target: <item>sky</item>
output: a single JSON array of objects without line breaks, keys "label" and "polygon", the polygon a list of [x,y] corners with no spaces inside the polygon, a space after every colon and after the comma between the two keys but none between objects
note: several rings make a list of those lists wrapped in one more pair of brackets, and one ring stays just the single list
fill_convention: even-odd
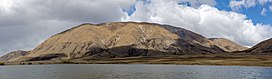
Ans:
[{"label": "sky", "polygon": [[272,37],[272,0],[0,0],[0,56],[12,51],[19,50],[31,50],[53,35],[60,32],[83,23],[95,23],[93,24],[108,22],[125,22],[129,21],[144,22],[148,22],[171,25],[187,29],[209,38],[226,38],[244,46],[252,46],[262,41]]}]

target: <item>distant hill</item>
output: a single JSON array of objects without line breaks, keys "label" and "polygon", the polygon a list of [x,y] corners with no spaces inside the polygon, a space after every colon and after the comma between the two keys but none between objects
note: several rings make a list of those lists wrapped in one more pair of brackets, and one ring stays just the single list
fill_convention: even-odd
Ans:
[{"label": "distant hill", "polygon": [[269,39],[261,42],[249,49],[244,51],[244,52],[254,54],[272,54],[272,38]]},{"label": "distant hill", "polygon": [[17,51],[13,51],[1,57],[0,58],[0,62],[6,62],[15,60],[20,57],[24,56],[28,54],[28,51],[19,50]]},{"label": "distant hill", "polygon": [[238,51],[246,50],[247,48],[248,47],[244,47],[233,42],[227,39],[223,38],[209,38],[209,40],[211,40],[215,45],[219,47],[225,51],[229,52]]},{"label": "distant hill", "polygon": [[91,58],[116,58],[121,57],[144,56],[160,56],[183,55],[211,54],[215,54],[240,50],[246,49],[245,48],[226,39],[221,38],[219,39],[209,39],[201,35],[185,29],[172,26],[168,25],[162,25],[153,23],[137,22],[113,22],[111,23],[93,24],[87,23],[77,26],[57,34],[51,37],[46,40],[41,44],[31,51],[25,56],[19,58],[20,61],[39,61],[43,60],[66,59]]}]

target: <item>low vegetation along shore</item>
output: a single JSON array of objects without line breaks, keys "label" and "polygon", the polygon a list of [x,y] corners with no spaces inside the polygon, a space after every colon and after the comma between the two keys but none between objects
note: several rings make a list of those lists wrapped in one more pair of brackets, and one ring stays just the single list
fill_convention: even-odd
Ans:
[{"label": "low vegetation along shore", "polygon": [[122,58],[102,59],[85,59],[65,60],[44,61],[26,62],[14,62],[0,63],[2,65],[6,64],[7,65],[29,65],[48,64],[166,64],[185,65],[215,65],[234,66],[268,66],[272,67],[272,56],[270,55],[187,55],[185,56],[181,56],[161,57],[130,57]]},{"label": "low vegetation along shore", "polygon": [[5,65],[5,63],[4,62],[0,62],[0,65]]}]

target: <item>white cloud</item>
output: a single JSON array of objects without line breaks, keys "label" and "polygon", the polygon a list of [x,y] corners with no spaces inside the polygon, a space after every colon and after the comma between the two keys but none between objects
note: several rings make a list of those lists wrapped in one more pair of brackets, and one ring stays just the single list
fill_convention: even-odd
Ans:
[{"label": "white cloud", "polygon": [[263,8],[260,14],[263,16],[266,16],[267,9],[265,8]]},{"label": "white cloud", "polygon": [[32,49],[40,43],[52,35],[74,26],[78,25],[85,22],[96,23],[116,21],[121,21],[121,17],[125,15],[121,8],[127,9],[137,1],[135,0],[79,0],[81,1],[67,0],[0,0],[0,18],[1,16],[0,23],[0,56],[8,52],[15,50],[28,50]]},{"label": "white cloud", "polygon": [[252,7],[256,5],[256,0],[246,0],[245,3],[246,7]]},{"label": "white cloud", "polygon": [[[173,25],[188,29],[208,37],[224,37],[232,40],[240,44],[247,46],[251,46],[261,41],[270,37],[272,32],[270,25],[266,25],[260,24],[254,25],[245,15],[233,12],[220,11],[213,7],[217,3],[213,0],[149,0],[152,2],[148,4],[144,4],[143,0],[138,0],[138,2],[135,0],[82,0],[78,1],[70,0],[0,0],[0,46],[0,56],[10,51],[19,49],[28,50],[33,48],[46,39],[52,35],[79,24],[87,22],[96,23],[118,21],[143,21],[161,23]],[[135,4],[136,11],[130,16],[127,15],[127,13],[123,12],[122,9],[131,9],[129,8]],[[188,2],[193,6],[191,7],[181,5],[177,5],[179,1],[180,2]],[[253,6],[254,3],[244,2],[248,7]],[[201,5],[206,4],[208,5]]]},{"label": "white cloud", "polygon": [[[242,45],[247,46],[251,46],[263,40],[271,37],[272,36],[272,32],[271,27],[267,27],[270,25],[266,25],[260,24],[254,25],[250,19],[247,19],[246,15],[241,14],[234,12],[221,11],[213,7],[206,5],[202,5],[202,6],[198,8],[194,8],[185,6],[175,5],[175,2],[167,1],[161,1],[157,0],[157,1],[152,3],[148,5],[144,5],[140,3],[137,3],[136,6],[137,10],[135,12],[132,16],[126,16],[126,19],[123,19],[123,21],[129,20],[136,21],[144,21],[160,23],[173,25],[194,31],[195,32],[203,35],[207,37],[222,37],[230,39]],[[163,6],[165,7],[160,7]]]},{"label": "white cloud", "polygon": [[239,9],[241,9],[243,7],[247,8],[254,7],[256,4],[256,0],[241,0],[239,1],[235,0],[231,0],[229,4],[230,8],[235,11],[239,11]]},{"label": "white cloud", "polygon": [[267,4],[271,5],[268,3],[272,3],[272,0],[231,0],[229,4],[230,8],[234,11],[238,11],[242,9],[240,8],[248,8],[255,7],[257,5],[263,5]]}]

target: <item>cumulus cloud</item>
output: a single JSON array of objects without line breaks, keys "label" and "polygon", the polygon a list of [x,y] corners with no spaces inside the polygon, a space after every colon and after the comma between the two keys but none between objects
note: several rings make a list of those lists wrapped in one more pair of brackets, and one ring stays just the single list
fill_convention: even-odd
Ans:
[{"label": "cumulus cloud", "polygon": [[93,23],[97,23],[117,21],[121,21],[120,18],[126,14],[119,8],[127,9],[137,1],[135,0],[117,0],[119,1],[113,0],[82,0],[78,1],[70,0],[71,1],[63,0],[0,0],[0,18],[1,16],[0,23],[0,55],[2,55],[13,50],[30,50],[49,37],[57,33],[74,26],[87,22]]},{"label": "cumulus cloud", "polygon": [[[158,23],[169,24],[187,29],[191,30],[195,32],[203,35],[207,37],[222,37],[227,38],[242,45],[247,46],[251,46],[263,40],[271,37],[272,33],[272,31],[270,25],[266,25],[260,24],[254,25],[250,19],[247,19],[246,15],[241,14],[234,12],[221,11],[216,8],[207,5],[203,5],[198,8],[194,8],[186,6],[180,5],[175,5],[175,2],[163,1],[155,1],[148,4],[150,5],[145,5],[141,3],[137,3],[136,6],[137,9],[132,16],[126,16],[125,22],[126,20],[133,21],[145,21]],[[165,7],[160,7],[163,6]]]},{"label": "cumulus cloud", "polygon": [[[254,25],[251,20],[246,17],[245,15],[233,12],[221,11],[213,7],[217,3],[213,0],[82,0],[78,1],[70,0],[0,0],[0,44],[0,55],[2,55],[13,50],[23,49],[24,50],[30,50],[49,37],[57,33],[67,29],[85,22],[96,23],[108,22],[123,21],[138,21],[153,22],[163,24],[168,24],[180,27],[191,30],[195,32],[203,35],[207,37],[222,37],[230,39],[240,44],[247,46],[251,46],[267,38],[271,37],[272,30],[270,25],[264,25],[260,23]],[[128,15],[127,11],[131,11],[130,8],[136,8],[134,13],[132,9],[132,14]],[[181,5],[184,3],[191,5],[189,6]],[[247,6],[253,6],[253,4],[247,3]]]}]

